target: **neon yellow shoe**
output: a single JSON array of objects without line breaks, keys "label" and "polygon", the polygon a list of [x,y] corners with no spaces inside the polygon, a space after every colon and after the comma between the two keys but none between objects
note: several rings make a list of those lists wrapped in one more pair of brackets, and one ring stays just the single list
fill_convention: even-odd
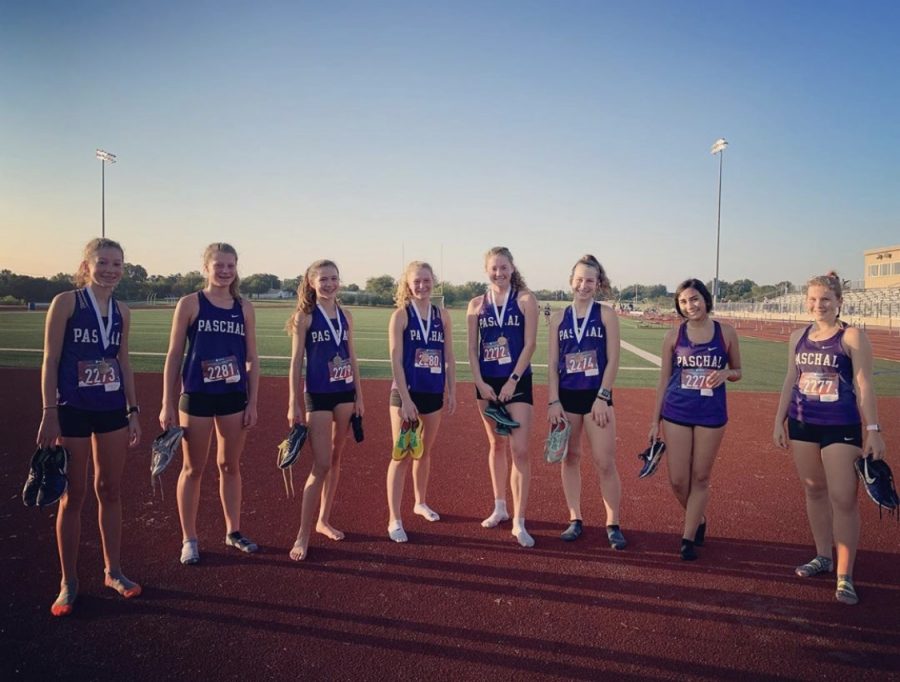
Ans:
[{"label": "neon yellow shoe", "polygon": [[424,441],[423,437],[424,423],[422,420],[414,420],[411,426],[412,432],[411,432],[409,445],[410,451],[410,456],[415,460],[420,460],[424,453]]},{"label": "neon yellow shoe", "polygon": [[411,423],[405,419],[401,424],[401,429],[396,442],[392,451],[392,459],[399,461],[403,460],[407,455],[411,454],[411,448],[410,443],[412,434]]}]

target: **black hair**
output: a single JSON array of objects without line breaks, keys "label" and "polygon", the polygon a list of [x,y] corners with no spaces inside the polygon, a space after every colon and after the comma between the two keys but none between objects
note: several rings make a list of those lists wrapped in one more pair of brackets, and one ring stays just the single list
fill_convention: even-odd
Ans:
[{"label": "black hair", "polygon": [[695,278],[691,278],[685,280],[679,284],[674,294],[675,308],[680,317],[685,318],[686,316],[680,308],[678,300],[682,292],[691,288],[700,293],[705,302],[707,313],[711,313],[713,309],[713,304],[712,297],[708,289],[703,282]]}]

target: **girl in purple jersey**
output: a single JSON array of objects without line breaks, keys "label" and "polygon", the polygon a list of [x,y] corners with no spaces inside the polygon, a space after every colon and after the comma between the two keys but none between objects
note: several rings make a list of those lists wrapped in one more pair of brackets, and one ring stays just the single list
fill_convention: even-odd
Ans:
[{"label": "girl in purple jersey", "polygon": [[128,447],[135,447],[141,439],[134,382],[128,354],[130,310],[113,297],[113,291],[123,276],[124,258],[122,247],[115,241],[97,238],[86,244],[82,261],[74,279],[77,290],[59,294],[53,300],[47,313],[42,374],[43,413],[36,440],[38,447],[45,448],[60,443],[69,453],[67,490],[61,499],[56,525],[57,541],[62,573],[60,592],[50,611],[55,617],[72,614],[78,591],[77,560],[81,531],[81,512],[86,495],[88,462],[94,460],[94,487],[99,507],[99,521],[105,570],[104,584],[128,599],[141,594],[141,587],[123,575],[120,562],[122,523],[121,486]]},{"label": "girl in purple jersey", "polygon": [[[313,465],[303,491],[300,526],[296,540],[290,551],[291,560],[299,561],[306,558],[316,504],[322,497],[315,530],[333,540],[342,540],[345,534],[331,525],[330,518],[340,474],[341,459],[352,415],[364,416],[363,399],[359,384],[359,369],[352,338],[352,316],[338,304],[340,277],[336,264],[329,260],[318,260],[307,269],[298,288],[298,308],[286,326],[293,339],[289,378],[289,402],[287,418],[290,426],[308,423],[310,444],[313,452]],[[301,393],[301,383],[303,379],[304,355],[306,359],[305,393]]]},{"label": "girl in purple jersey", "polygon": [[[197,519],[201,484],[214,429],[216,434],[220,498],[226,526],[225,544],[246,553],[256,552],[259,546],[241,534],[242,483],[240,461],[248,429],[256,425],[259,376],[259,361],[256,345],[254,309],[250,302],[240,296],[236,250],[227,243],[212,243],[205,249],[202,268],[206,279],[204,290],[182,297],[176,306],[165,365],[162,404],[159,421],[163,430],[178,423],[185,429],[182,444],[184,458],[177,488],[177,500],[183,536],[180,562],[189,566],[199,562]],[[190,345],[185,357],[186,341]]]},{"label": "girl in purple jersey", "polygon": [[[456,407],[455,357],[453,352],[452,331],[449,312],[432,304],[431,297],[434,284],[434,271],[428,263],[413,260],[407,267],[397,286],[396,307],[389,324],[389,343],[393,380],[390,398],[390,413],[393,443],[397,442],[404,421],[422,420],[423,426],[424,452],[411,464],[415,496],[414,513],[433,523],[441,518],[426,502],[431,456],[441,421],[444,393],[446,388],[449,414],[454,414]],[[387,490],[390,519],[388,529],[389,537],[396,542],[406,542],[408,538],[402,524],[401,504],[406,475],[410,467],[410,456],[400,460],[391,459],[387,474]]]},{"label": "girl in purple jersey", "polygon": [[679,326],[668,331],[662,345],[660,374],[655,407],[648,436],[651,443],[664,437],[667,443],[669,481],[676,498],[686,512],[680,552],[682,560],[694,560],[698,557],[695,548],[704,544],[706,529],[705,511],[709,500],[709,481],[711,472],[724,432],[727,416],[724,381],[739,381],[742,373],[738,338],[734,327],[711,319],[712,299],[707,287],[697,279],[687,279],[675,291],[675,309],[683,321]]},{"label": "girl in purple jersey", "polygon": [[[475,385],[480,413],[489,442],[489,462],[494,498],[494,510],[481,524],[489,529],[509,519],[506,500],[507,456],[512,458],[512,469],[509,474],[514,510],[512,533],[522,547],[533,547],[534,540],[524,527],[530,481],[530,462],[528,456],[528,442],[533,410],[531,360],[536,344],[538,306],[534,295],[527,289],[521,273],[516,269],[511,252],[506,247],[494,247],[485,254],[485,266],[489,281],[487,292],[472,299],[467,308],[468,358]],[[496,434],[494,423],[483,414],[490,401],[504,403],[513,419],[520,424],[508,437]]]},{"label": "girl in purple jersey", "polygon": [[[859,517],[855,463],[861,456],[885,457],[885,445],[879,424],[872,375],[872,349],[864,331],[846,325],[838,319],[842,302],[841,280],[832,273],[810,279],[807,288],[807,306],[814,320],[807,328],[793,331],[788,346],[788,367],[775,420],[773,438],[777,446],[786,449],[790,443],[796,468],[804,488],[807,512],[817,552],[813,559],[795,569],[797,576],[808,577],[833,571],[832,546],[837,550],[837,577],[836,600],[846,604],[856,604],[859,600],[853,584],[853,570],[859,537]],[[862,436],[861,415],[866,421],[865,441]]]},{"label": "girl in purple jersey", "polygon": [[606,294],[610,292],[609,280],[604,269],[593,255],[585,255],[573,267],[570,278],[573,295],[572,305],[552,315],[549,328],[548,379],[548,420],[554,425],[564,418],[571,424],[567,457],[561,465],[561,477],[571,523],[561,536],[564,541],[575,541],[582,534],[581,491],[581,435],[586,432],[594,465],[599,477],[606,515],[606,530],[610,545],[617,550],[625,549],[627,543],[619,527],[619,512],[621,496],[621,482],[615,463],[616,420],[612,402],[612,388],[618,370],[620,338],[618,318],[613,309],[594,300],[597,293]]}]

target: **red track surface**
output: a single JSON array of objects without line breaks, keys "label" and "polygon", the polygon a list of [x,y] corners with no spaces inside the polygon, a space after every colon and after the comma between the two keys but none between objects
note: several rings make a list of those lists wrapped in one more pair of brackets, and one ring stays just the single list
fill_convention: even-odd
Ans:
[{"label": "red track surface", "polygon": [[[338,679],[515,680],[538,679],[897,679],[900,666],[900,527],[863,498],[863,532],[855,577],[862,601],[857,608],[833,601],[834,579],[798,579],[792,569],[813,554],[800,491],[789,457],[769,444],[775,395],[731,393],[732,420],[714,474],[708,538],[699,561],[687,565],[676,557],[682,516],[662,472],[647,481],[635,479],[652,399],[651,391],[616,389],[625,531],[631,545],[618,553],[606,546],[600,500],[592,471],[585,467],[585,534],[571,545],[557,539],[567,520],[557,469],[540,461],[543,424],[534,430],[532,495],[528,517],[536,548],[520,549],[506,526],[488,531],[478,524],[492,506],[485,445],[470,386],[463,386],[459,413],[445,420],[441,447],[434,454],[430,503],[444,518],[435,525],[407,514],[408,545],[395,545],[386,535],[385,476],[390,438],[386,418],[387,381],[366,381],[366,442],[348,447],[333,522],[348,533],[339,544],[316,535],[307,562],[296,565],[286,557],[298,525],[299,499],[286,500],[274,457],[285,428],[286,381],[264,377],[260,424],[250,435],[244,459],[244,532],[262,545],[261,553],[246,557],[224,547],[214,468],[206,470],[200,520],[202,564],[185,568],[178,563],[180,540],[174,491],[179,461],[164,475],[165,501],[150,492],[148,443],[156,432],[152,413],[161,393],[158,375],[138,376],[146,442],[128,461],[123,559],[128,575],[144,584],[144,595],[128,603],[103,586],[95,503],[85,510],[81,559],[81,593],[74,616],[55,620],[48,612],[59,581],[53,527],[55,510],[25,510],[19,498],[39,414],[38,373],[30,370],[4,370],[0,425],[3,539],[7,554],[0,567],[3,590],[0,671],[3,679]],[[880,399],[881,418],[896,453],[900,399]],[[294,478],[302,483],[309,465],[307,450]],[[536,404],[545,404],[545,389],[538,387]],[[404,503],[412,510],[411,482]]]}]

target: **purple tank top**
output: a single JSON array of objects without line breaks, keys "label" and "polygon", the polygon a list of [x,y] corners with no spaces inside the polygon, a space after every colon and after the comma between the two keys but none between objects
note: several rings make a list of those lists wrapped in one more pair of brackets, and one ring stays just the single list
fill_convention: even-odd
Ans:
[{"label": "purple tank top", "polygon": [[222,394],[232,392],[246,391],[246,342],[243,310],[240,299],[234,298],[232,308],[224,309],[215,306],[200,290],[198,294],[199,310],[197,317],[190,326],[187,333],[189,347],[182,374],[184,393]]},{"label": "purple tank top", "polygon": [[[431,305],[431,320],[429,329],[427,319],[422,319],[421,325],[412,304],[406,306],[408,322],[403,337],[403,367],[408,391],[443,394],[445,385],[444,329],[440,311],[436,306]],[[423,324],[428,332],[426,340],[423,334]]]},{"label": "purple tank top", "polygon": [[305,391],[311,393],[331,393],[355,390],[355,381],[350,360],[348,340],[348,324],[347,319],[340,307],[337,308],[339,318],[329,321],[319,306],[312,312],[310,325],[306,333],[305,351],[306,355]]},{"label": "purple tank top", "polygon": [[662,417],[678,423],[711,427],[718,427],[727,423],[726,393],[724,384],[712,389],[705,386],[712,372],[726,368],[728,360],[724,337],[719,323],[715,320],[713,339],[703,344],[692,344],[687,335],[687,322],[680,325],[672,360],[672,373],[666,389],[662,413]]},{"label": "purple tank top", "polygon": [[98,320],[97,310],[85,288],[75,291],[75,305],[73,314],[67,321],[58,371],[57,390],[57,400],[58,404],[91,411],[105,411],[125,408],[125,398],[121,378],[121,369],[117,359],[119,351],[123,326],[121,314],[114,298],[110,298],[107,317]]},{"label": "purple tank top", "polygon": [[[565,309],[558,331],[559,351],[559,359],[557,367],[560,388],[571,390],[598,390],[608,361],[606,331],[601,316],[601,305],[593,302],[586,318],[577,319],[573,328],[574,311],[571,305]],[[579,342],[578,335],[583,326],[584,331]]]},{"label": "purple tank top", "polygon": [[798,376],[792,389],[791,402],[789,406],[789,417],[810,424],[830,426],[855,425],[861,423],[853,380],[853,370],[851,358],[843,351],[842,341],[845,328],[841,328],[835,335],[824,341],[809,340],[810,326],[804,332],[795,349],[795,361],[798,371]]},{"label": "purple tank top", "polygon": [[[510,288],[508,302],[504,306],[502,301],[497,301],[500,311],[494,304],[490,290],[483,296],[482,306],[478,314],[479,344],[479,366],[482,377],[502,378],[509,377],[512,373],[525,345],[525,317],[517,302],[518,291]],[[530,364],[523,373],[523,377],[532,373]]]}]

